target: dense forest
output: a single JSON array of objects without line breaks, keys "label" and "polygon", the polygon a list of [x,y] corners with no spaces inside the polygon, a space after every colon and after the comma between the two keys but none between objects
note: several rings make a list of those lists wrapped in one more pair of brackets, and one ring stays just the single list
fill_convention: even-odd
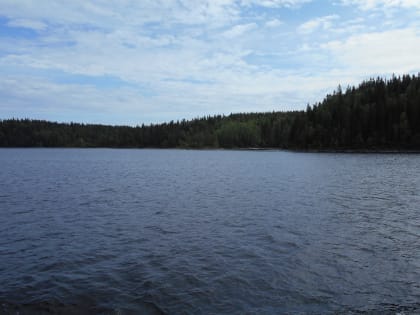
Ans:
[{"label": "dense forest", "polygon": [[334,93],[325,97],[323,101],[310,106],[301,111],[232,114],[228,116],[220,115],[160,124],[143,125],[135,127],[121,126],[112,126],[72,123],[58,123],[38,120],[20,119],[0,120],[0,147],[127,147],[150,148],[274,148],[306,150],[420,150],[420,74],[392,78],[388,80],[377,78],[362,82],[358,87],[347,87],[344,92],[340,85]]}]

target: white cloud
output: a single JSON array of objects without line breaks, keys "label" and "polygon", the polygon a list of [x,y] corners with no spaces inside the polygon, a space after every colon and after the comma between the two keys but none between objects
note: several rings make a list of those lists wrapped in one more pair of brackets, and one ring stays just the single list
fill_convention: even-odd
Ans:
[{"label": "white cloud", "polygon": [[287,7],[298,7],[306,3],[312,2],[312,0],[242,0],[242,4],[246,5],[250,5],[251,4],[266,7],[272,8]]},{"label": "white cloud", "polygon": [[326,30],[330,29],[333,21],[339,19],[339,15],[327,15],[329,16],[320,17],[313,19],[310,20],[302,24],[298,27],[298,32],[304,34],[309,34],[314,32],[319,29]]},{"label": "white cloud", "polygon": [[82,0],[73,0],[63,5],[62,1],[56,0],[46,0],[34,1],[24,0],[20,1],[8,0],[2,0],[1,7],[2,15],[12,18],[21,18],[35,20],[47,19],[56,24],[92,25],[107,29],[119,28],[121,25],[128,26],[137,26],[152,22],[160,23],[163,25],[178,23],[194,25],[201,24],[205,24],[217,26],[229,23],[237,17],[239,13],[239,9],[235,0],[184,0],[180,1],[172,0],[153,0],[118,2],[108,2],[102,5]]},{"label": "white cloud", "polygon": [[[298,7],[309,1],[301,0],[154,0],[115,2],[90,2],[76,0],[64,3],[57,0],[21,1],[1,0],[1,14],[10,26],[30,28],[40,32],[32,38],[25,32],[24,36],[3,36],[0,51],[0,117],[20,109],[29,116],[43,118],[64,117],[64,113],[76,121],[84,113],[88,121],[119,123],[151,122],[221,113],[299,108],[309,102],[317,101],[339,84],[354,83],[374,73],[398,73],[420,70],[418,62],[419,48],[418,29],[411,20],[403,26],[404,18],[400,17],[401,24],[383,27],[369,21],[369,17],[357,10],[320,17],[315,17],[305,10],[299,11]],[[120,80],[123,84],[105,88],[94,80],[105,76]],[[58,73],[73,83],[57,80],[49,73]],[[84,77],[85,82],[78,82],[78,77]],[[347,7],[333,6],[342,11]]]},{"label": "white cloud", "polygon": [[266,27],[273,28],[277,27],[283,24],[283,22],[277,19],[272,19],[274,20],[267,21],[265,24]]},{"label": "white cloud", "polygon": [[355,35],[343,41],[333,41],[321,46],[330,52],[335,60],[330,61],[335,62],[342,70],[346,69],[359,75],[401,73],[415,72],[420,70],[420,60],[418,57],[420,54],[420,37],[416,29],[407,29],[393,30],[382,32],[378,32]]},{"label": "white cloud", "polygon": [[48,26],[44,23],[40,21],[27,19],[13,19],[15,20],[10,20],[7,24],[7,26],[14,27],[20,27],[32,29],[37,31],[41,31],[46,29],[47,27]]},{"label": "white cloud", "polygon": [[232,39],[232,38],[240,36],[257,28],[257,24],[255,23],[249,23],[247,24],[242,24],[233,26],[232,28],[224,32],[222,35],[227,38]]},{"label": "white cloud", "polygon": [[363,10],[382,9],[399,7],[404,8],[415,8],[420,9],[420,1],[416,0],[341,0],[341,3],[345,5],[353,5],[357,6]]}]

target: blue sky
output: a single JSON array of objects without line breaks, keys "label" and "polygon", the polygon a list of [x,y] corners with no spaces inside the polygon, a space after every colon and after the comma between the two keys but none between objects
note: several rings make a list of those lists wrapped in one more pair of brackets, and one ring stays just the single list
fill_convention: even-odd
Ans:
[{"label": "blue sky", "polygon": [[420,72],[420,0],[167,0],[117,1],[1,0],[0,8],[0,119],[13,117],[112,124],[145,124],[216,114],[239,112],[304,109],[308,105],[321,100],[326,93],[330,93],[340,84],[344,86],[356,84],[371,77]]}]

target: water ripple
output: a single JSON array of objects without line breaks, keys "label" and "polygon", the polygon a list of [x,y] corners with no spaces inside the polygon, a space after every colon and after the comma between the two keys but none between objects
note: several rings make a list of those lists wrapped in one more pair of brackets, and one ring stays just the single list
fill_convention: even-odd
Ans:
[{"label": "water ripple", "polygon": [[303,154],[279,152],[142,150],[24,150],[0,150],[0,208],[3,216],[0,222],[0,313],[75,314],[349,314],[420,314],[420,221],[419,217],[420,157],[416,155]]}]

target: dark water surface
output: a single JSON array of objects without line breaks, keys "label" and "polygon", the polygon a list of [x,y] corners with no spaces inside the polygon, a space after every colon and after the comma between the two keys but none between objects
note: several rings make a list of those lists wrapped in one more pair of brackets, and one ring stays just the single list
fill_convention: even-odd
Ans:
[{"label": "dark water surface", "polygon": [[420,314],[420,155],[386,154],[316,154],[287,152],[147,150],[69,149],[1,149],[0,155],[0,313],[33,312],[129,314],[303,314],[356,313]]}]

